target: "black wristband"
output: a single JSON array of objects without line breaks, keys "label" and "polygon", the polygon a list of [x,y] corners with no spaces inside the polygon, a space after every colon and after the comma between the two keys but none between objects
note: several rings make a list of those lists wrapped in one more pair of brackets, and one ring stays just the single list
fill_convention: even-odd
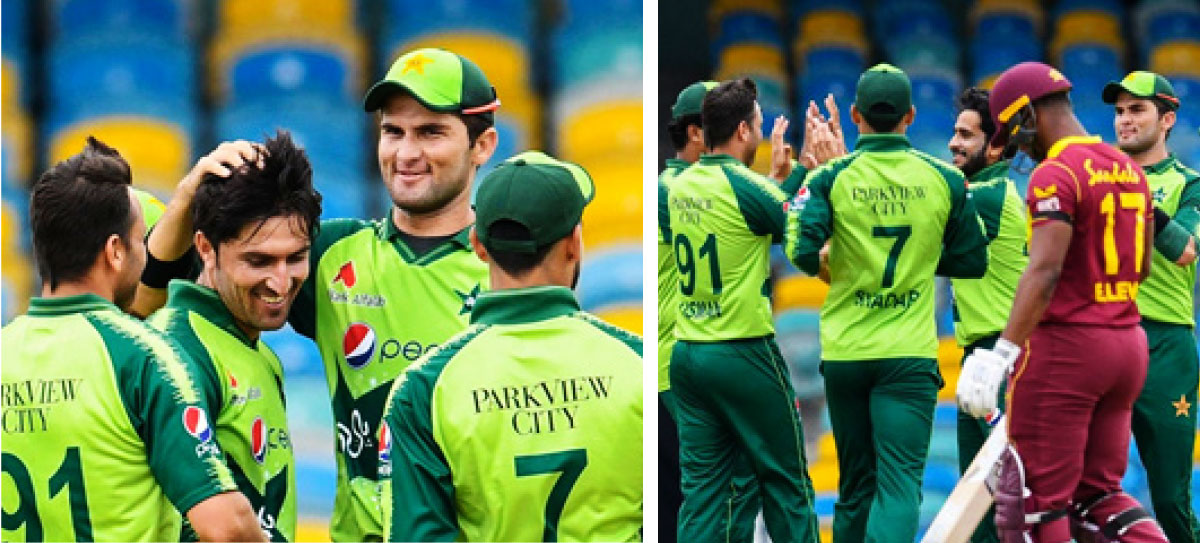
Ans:
[{"label": "black wristband", "polygon": [[195,259],[195,252],[194,247],[190,247],[181,257],[173,261],[163,261],[156,258],[147,248],[146,252],[147,260],[141,279],[141,283],[149,287],[160,289],[165,289],[172,279],[184,279],[188,277],[192,270]]},{"label": "black wristband", "polygon": [[1154,210],[1154,227],[1156,236],[1161,233],[1163,229],[1167,227],[1171,220],[1171,216],[1155,205]]}]

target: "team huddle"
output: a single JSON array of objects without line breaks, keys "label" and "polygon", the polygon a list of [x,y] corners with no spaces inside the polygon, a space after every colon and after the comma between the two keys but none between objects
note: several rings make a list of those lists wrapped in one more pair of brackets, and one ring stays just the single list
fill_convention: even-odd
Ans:
[{"label": "team huddle", "polygon": [[[1200,175],[1180,163],[1165,144],[1181,103],[1166,78],[1141,70],[1103,87],[1103,100],[1114,105],[1117,149],[1086,133],[1072,111],[1070,81],[1049,65],[1026,61],[1003,72],[990,91],[971,87],[962,93],[950,143],[953,165],[914,149],[904,133],[917,113],[905,72],[883,63],[860,76],[849,113],[861,136],[850,150],[844,146],[837,105],[827,97],[828,119],[810,102],[797,161],[782,138],[788,121],[775,119],[769,177],[749,170],[761,138],[763,119],[752,80],[695,83],[679,94],[667,129],[676,152],[659,179],[659,353],[662,540],[751,542],[760,510],[772,542],[820,540],[798,413],[787,366],[773,337],[769,247],[780,243],[790,263],[830,284],[820,315],[821,368],[840,472],[832,528],[834,542],[912,542],[918,533],[922,483],[938,390],[945,385],[938,368],[934,276],[948,277],[952,283],[955,337],[966,352],[957,385],[960,470],[966,472],[996,425],[993,452],[977,483],[985,503],[964,504],[957,488],[923,541],[1023,542],[1114,541],[1200,541],[1200,528],[1189,500],[1196,421],[1197,360],[1192,303],[1200,206]],[[1154,517],[1120,489],[1132,435],[1147,469]],[[1018,150],[1040,163],[1031,173],[1024,202],[1009,176]]]},{"label": "team huddle", "polygon": [[325,366],[334,419],[337,484],[330,534],[334,541],[575,540],[632,541],[642,538],[642,339],[583,312],[574,293],[583,256],[581,217],[597,188],[584,168],[531,150],[507,159],[480,180],[475,175],[498,147],[494,115],[501,101],[477,64],[441,48],[404,53],[365,97],[364,108],[379,120],[379,168],[393,204],[383,220],[320,219],[321,201],[307,156],[284,130],[260,143],[227,141],[197,162],[165,205],[130,186],[131,170],[118,151],[92,138],[82,152],[48,169],[32,187],[30,217],[42,293],[3,330],[4,471],[3,541],[295,541],[297,526],[295,462],[287,424],[283,364],[260,335],[287,325],[316,342]]}]

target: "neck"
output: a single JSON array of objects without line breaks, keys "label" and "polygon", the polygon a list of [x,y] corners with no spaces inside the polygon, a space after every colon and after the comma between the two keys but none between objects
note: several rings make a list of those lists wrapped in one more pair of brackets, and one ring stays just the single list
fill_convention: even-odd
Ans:
[{"label": "neck", "polygon": [[1169,152],[1164,142],[1161,141],[1149,149],[1137,154],[1130,153],[1130,157],[1142,167],[1151,166],[1160,162],[1169,156]]},{"label": "neck", "polygon": [[737,159],[740,161],[745,162],[743,158],[743,150],[741,147],[731,140],[725,144],[708,149],[710,154],[721,154],[728,155]]},{"label": "neck", "polygon": [[115,302],[115,290],[112,286],[105,283],[90,276],[76,281],[60,283],[55,289],[51,290],[48,282],[43,282],[41,294],[42,298],[59,298],[87,294],[93,294],[98,295],[111,302]]},{"label": "neck", "polygon": [[470,191],[465,189],[460,195],[443,207],[426,213],[415,214],[404,210],[397,206],[393,205],[392,219],[395,226],[400,230],[411,235],[427,237],[451,235],[460,231],[473,223],[475,219],[475,214],[469,203]]},{"label": "neck", "polygon": [[675,158],[690,163],[695,163],[699,158],[702,153],[702,147],[698,147],[690,144],[676,153]]},{"label": "neck", "polygon": [[1056,122],[1046,123],[1045,128],[1039,127],[1039,130],[1046,130],[1046,141],[1051,142],[1045,148],[1047,152],[1054,144],[1063,139],[1069,137],[1085,137],[1089,135],[1087,131],[1078,120],[1073,113],[1068,113]]},{"label": "neck", "polygon": [[[196,284],[210,289],[216,292],[223,305],[228,309],[229,305],[220,296],[220,291],[217,290],[211,276],[211,271],[207,266],[196,280]],[[248,325],[237,318],[231,311],[235,325],[252,341],[257,341],[262,331]]]}]

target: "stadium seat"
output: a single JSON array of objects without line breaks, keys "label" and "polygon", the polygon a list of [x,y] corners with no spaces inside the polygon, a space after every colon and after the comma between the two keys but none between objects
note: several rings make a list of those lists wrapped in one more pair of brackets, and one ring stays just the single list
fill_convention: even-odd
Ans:
[{"label": "stadium seat", "polygon": [[982,16],[977,21],[974,32],[978,35],[1001,36],[1008,38],[1022,38],[1037,39],[1040,30],[1035,26],[1035,20],[1026,15],[1012,12],[993,12]]},{"label": "stadium seat", "polygon": [[1176,10],[1161,12],[1147,20],[1146,40],[1143,45],[1147,50],[1151,50],[1161,44],[1179,40],[1187,41],[1200,39],[1200,11],[1192,11]]},{"label": "stadium seat", "polygon": [[640,161],[631,160],[627,162],[584,164],[596,185],[596,195],[594,200],[585,210],[583,218],[584,242],[589,249],[625,243],[638,244],[642,237],[642,213],[644,206],[652,206],[648,203],[643,204],[641,196],[642,177]]},{"label": "stadium seat", "polygon": [[961,49],[954,40],[944,36],[934,35],[915,34],[907,37],[894,39],[888,47],[889,56],[893,64],[906,71],[921,68],[938,68],[952,70],[957,70],[961,62]]},{"label": "stadium seat", "polygon": [[105,102],[175,101],[189,104],[195,101],[196,80],[194,73],[195,59],[191,46],[181,41],[135,38],[118,41],[111,38],[94,38],[54,41],[47,54],[50,106],[59,114],[67,110],[90,107],[90,103]]},{"label": "stadium seat", "polygon": [[331,0],[309,1],[283,0],[219,0],[217,27],[232,34],[272,27],[314,27],[336,31],[349,31],[354,25],[354,0]]},{"label": "stadium seat", "polygon": [[1039,44],[1031,40],[1020,40],[1014,41],[1000,37],[985,35],[977,35],[970,41],[969,48],[971,75],[970,80],[977,82],[989,77],[998,75],[1010,67],[1025,61],[1039,61],[1043,59],[1041,48]]},{"label": "stadium seat", "polygon": [[828,292],[828,286],[818,278],[801,275],[792,275],[781,280],[775,285],[774,304],[776,311],[784,311],[794,308],[805,308],[816,309],[821,307]]},{"label": "stadium seat", "polygon": [[797,57],[803,56],[809,49],[822,46],[837,46],[850,48],[859,52],[864,57],[870,52],[861,18],[843,11],[820,11],[811,13],[800,20],[800,26],[793,44],[794,50]]},{"label": "stadium seat", "polygon": [[425,0],[384,0],[384,24],[388,26],[386,33],[402,40],[410,39],[425,34],[434,34],[443,32],[496,34],[506,39],[516,41],[528,47],[533,43],[534,7],[536,3],[530,0],[464,0],[449,2],[429,2]]},{"label": "stadium seat", "polygon": [[54,35],[59,39],[68,37],[73,38],[98,34],[114,36],[132,32],[142,34],[151,34],[170,39],[184,39],[189,32],[188,24],[192,17],[191,8],[195,3],[182,0],[62,0],[50,3],[50,15],[54,28]]},{"label": "stadium seat", "polygon": [[857,49],[837,46],[821,46],[811,48],[803,55],[797,57],[796,71],[823,74],[837,74],[850,77],[857,77],[866,67],[866,59]]},{"label": "stadium seat", "polygon": [[595,104],[576,113],[571,117],[563,120],[558,129],[560,158],[576,162],[586,162],[593,157],[640,156],[642,143],[642,105],[640,101],[622,100]]},{"label": "stadium seat", "polygon": [[1073,13],[1081,11],[1094,11],[1101,12],[1119,20],[1124,16],[1124,6],[1120,0],[1060,0],[1055,4],[1053,15],[1056,17],[1060,17],[1069,13]]},{"label": "stadium seat", "polygon": [[209,54],[213,95],[219,105],[228,104],[232,98],[242,99],[248,96],[278,96],[278,92],[325,95],[334,98],[355,100],[360,98],[366,58],[365,46],[361,38],[349,32],[318,31],[313,27],[279,27],[250,33],[233,31],[215,40]]},{"label": "stadium seat", "polygon": [[642,258],[640,244],[589,253],[583,262],[577,290],[582,309],[594,312],[611,305],[638,303],[642,298]]},{"label": "stadium seat", "polygon": [[979,0],[971,7],[969,16],[970,26],[978,27],[979,22],[985,17],[993,15],[1015,15],[1029,19],[1034,29],[1040,34],[1045,18],[1041,4],[1035,0]]},{"label": "stadium seat", "polygon": [[[775,78],[786,80],[787,74],[784,52],[780,49],[765,45],[750,43],[731,45],[720,52],[716,65],[718,74],[760,74]],[[718,80],[725,79],[718,75]]]},{"label": "stadium seat", "polygon": [[1186,75],[1200,78],[1200,39],[1185,41],[1178,41],[1161,44],[1152,51],[1150,57],[1150,70],[1163,75]]},{"label": "stadium seat", "polygon": [[820,373],[821,351],[819,332],[819,312],[814,309],[793,309],[775,315],[774,319],[777,342],[784,358],[788,364],[796,397],[802,400],[820,398],[824,397],[824,380]]},{"label": "stadium seat", "polygon": [[[623,31],[636,28],[640,32],[642,23],[643,5],[642,0],[609,0],[605,2],[596,2],[592,0],[563,0],[562,22],[563,26],[572,29],[586,28],[618,30]],[[720,7],[714,4],[714,9]],[[754,6],[753,1],[749,5]]]},{"label": "stadium seat", "polygon": [[780,50],[784,49],[784,41],[780,28],[779,21],[775,18],[758,12],[748,11],[736,11],[728,14],[719,21],[719,26],[712,43],[713,51],[718,52],[726,47],[734,44],[751,43],[763,45]]},{"label": "stadium seat", "polygon": [[1120,31],[1120,21],[1109,13],[1097,11],[1085,11],[1069,12],[1060,17],[1055,26],[1055,31],[1049,47],[1050,58],[1060,58],[1061,51],[1071,45],[1086,43],[1107,45],[1118,51],[1125,51],[1126,45]]},{"label": "stadium seat", "polygon": [[79,152],[83,147],[87,137],[91,135],[120,151],[122,155],[130,164],[134,184],[164,196],[172,193],[176,184],[189,169],[192,161],[192,137],[182,126],[158,118],[134,116],[108,116],[88,119],[67,126],[50,135],[48,160],[51,165]]},{"label": "stadium seat", "polygon": [[1055,63],[1066,77],[1073,82],[1087,74],[1098,78],[1110,80],[1119,79],[1123,76],[1120,52],[1104,45],[1080,44],[1064,48],[1061,52],[1061,56]]},{"label": "stadium seat", "polygon": [[[722,19],[732,12],[756,12],[779,21],[783,19],[784,8],[780,0],[714,0],[709,7],[708,14],[710,23],[715,26]],[[574,0],[578,3],[586,0]]]},{"label": "stadium seat", "polygon": [[595,315],[604,321],[608,323],[635,334],[641,335],[644,329],[643,324],[644,313],[640,303],[638,304],[626,304],[602,308],[596,311]]},{"label": "stadium seat", "polygon": [[25,185],[32,179],[32,173],[34,153],[32,128],[28,116],[21,107],[13,107],[6,110],[2,127],[3,163],[3,176],[6,186],[10,181]]},{"label": "stadium seat", "polygon": [[639,90],[641,78],[642,41],[640,31],[633,29],[556,35],[552,42],[554,48],[552,80],[554,86],[559,89],[565,89],[573,86],[594,84],[597,79],[618,79],[637,82]]}]

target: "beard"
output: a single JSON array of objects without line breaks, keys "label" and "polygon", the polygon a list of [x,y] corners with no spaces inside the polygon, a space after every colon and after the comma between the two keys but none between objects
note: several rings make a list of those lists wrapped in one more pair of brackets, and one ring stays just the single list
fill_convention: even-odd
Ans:
[{"label": "beard", "polygon": [[987,166],[986,145],[981,150],[976,153],[969,155],[964,163],[960,168],[965,177],[969,178],[976,174]]},{"label": "beard", "polygon": [[1147,133],[1139,138],[1133,140],[1125,143],[1118,142],[1118,147],[1127,154],[1131,155],[1135,155],[1143,153],[1149,150],[1155,146],[1157,142],[1157,136]]},{"label": "beard", "polygon": [[409,189],[405,189],[389,181],[386,186],[393,204],[404,212],[413,215],[426,215],[442,210],[469,188],[471,170],[475,167],[469,162],[469,156],[464,156],[461,169],[453,172],[447,172],[445,178],[432,178],[428,186],[418,192]]}]

